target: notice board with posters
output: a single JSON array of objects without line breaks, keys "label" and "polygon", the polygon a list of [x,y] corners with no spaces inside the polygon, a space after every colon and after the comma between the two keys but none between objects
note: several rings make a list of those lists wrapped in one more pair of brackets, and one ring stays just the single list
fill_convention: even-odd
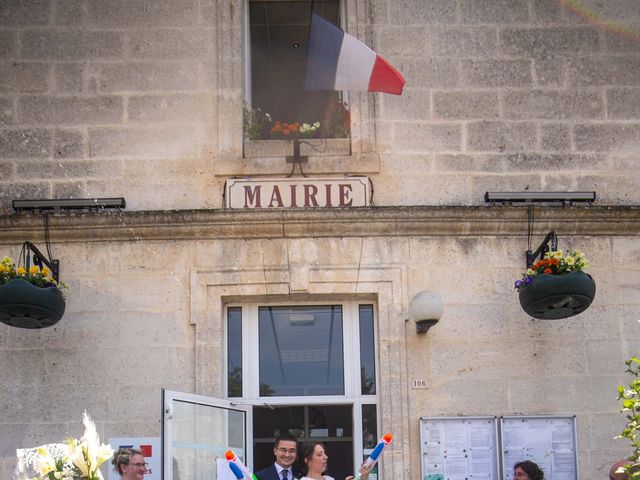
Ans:
[{"label": "notice board with posters", "polygon": [[421,480],[499,480],[499,463],[498,430],[496,417],[420,417],[421,470]]},{"label": "notice board with posters", "polygon": [[513,480],[513,467],[515,463],[525,460],[533,461],[543,470],[545,480],[578,480],[576,428],[575,416],[506,416],[500,418],[500,430],[502,457],[502,466],[505,480]]}]

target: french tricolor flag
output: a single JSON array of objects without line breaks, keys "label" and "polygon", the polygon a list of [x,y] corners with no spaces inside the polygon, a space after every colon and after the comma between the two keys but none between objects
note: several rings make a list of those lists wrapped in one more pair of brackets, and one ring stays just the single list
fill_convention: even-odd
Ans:
[{"label": "french tricolor flag", "polygon": [[381,92],[401,95],[405,81],[402,75],[392,66],[380,56],[360,41],[312,12],[309,41],[309,45],[305,79],[305,90],[347,90]]}]

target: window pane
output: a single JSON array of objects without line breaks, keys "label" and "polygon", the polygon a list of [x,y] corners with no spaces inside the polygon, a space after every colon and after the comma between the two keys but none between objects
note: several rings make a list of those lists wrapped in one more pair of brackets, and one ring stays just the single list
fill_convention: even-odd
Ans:
[{"label": "window pane", "polygon": [[[377,409],[375,404],[369,404],[367,405],[362,405],[362,424],[363,428],[362,432],[363,444],[363,449],[367,452],[362,451],[362,461],[364,461],[370,454],[377,444],[379,437],[377,431]],[[377,479],[378,467],[376,463],[371,473],[376,475]]]},{"label": "window pane", "polygon": [[[273,121],[309,123],[320,122],[321,137],[348,137],[350,119],[342,109],[339,92],[329,91],[304,91],[304,77],[307,57],[311,1],[305,0],[276,1],[250,0],[251,73],[252,107],[270,114]],[[315,0],[313,11],[335,25],[340,25],[339,12],[339,0]],[[261,135],[269,135],[268,129]]]},{"label": "window pane", "polygon": [[267,307],[259,307],[259,362],[260,396],[337,395],[344,395],[343,329],[342,306]]},{"label": "window pane", "polygon": [[309,427],[308,436],[305,440],[309,441],[317,438],[321,441],[328,441],[329,439],[346,437],[351,439],[353,432],[352,407],[340,405],[338,406],[308,406]]},{"label": "window pane", "polygon": [[246,444],[245,433],[245,416],[244,412],[188,402],[184,401],[174,400],[173,422],[171,448],[171,453],[173,460],[173,472],[172,479],[184,478],[191,479],[207,479],[216,478],[216,452],[231,448],[246,461],[244,450]]},{"label": "window pane", "polygon": [[374,328],[373,309],[373,305],[360,305],[359,310],[360,351],[361,392],[363,395],[376,394],[375,356]]},{"label": "window pane", "polygon": [[253,407],[253,413],[254,441],[259,441],[268,445],[269,454],[272,461],[273,454],[272,449],[275,438],[282,434],[288,433],[300,438],[303,437],[305,429],[304,411],[305,407],[300,406],[298,407]]},{"label": "window pane", "polygon": [[239,307],[233,307],[228,309],[227,329],[228,335],[227,343],[228,347],[228,356],[227,360],[228,366],[228,386],[227,397],[242,397],[242,309]]},{"label": "window pane", "polygon": [[376,404],[366,404],[362,406],[363,432],[363,449],[374,449],[378,441],[377,428]]}]

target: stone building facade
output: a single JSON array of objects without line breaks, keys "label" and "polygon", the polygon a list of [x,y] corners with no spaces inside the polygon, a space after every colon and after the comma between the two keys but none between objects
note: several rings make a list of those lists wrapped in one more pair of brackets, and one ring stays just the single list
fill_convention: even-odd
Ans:
[{"label": "stone building facade", "polygon": [[[343,28],[370,45],[404,73],[407,83],[403,96],[348,92],[351,113],[350,151],[324,156],[311,154],[303,169],[310,179],[363,175],[372,180],[374,201],[370,206],[338,209],[222,209],[225,181],[232,177],[270,178],[287,176],[291,168],[282,155],[248,154],[242,131],[247,59],[246,0],[48,0],[0,1],[0,254],[17,258],[23,241],[45,244],[43,213],[14,213],[12,199],[126,197],[125,211],[54,212],[47,217],[51,247],[71,292],[63,319],[54,327],[31,331],[0,325],[0,406],[0,477],[10,478],[16,449],[54,441],[79,433],[81,411],[89,411],[104,437],[160,435],[160,388],[223,398],[227,397],[226,308],[231,305],[369,302],[375,306],[377,391],[375,398],[379,431],[393,431],[396,440],[383,459],[380,479],[421,478],[420,416],[576,415],[579,479],[603,479],[611,463],[630,452],[624,441],[614,440],[624,425],[615,387],[626,382],[624,362],[640,348],[640,225],[640,8],[636,1],[490,0],[343,0]],[[562,248],[579,247],[588,255],[597,287],[595,303],[581,315],[558,321],[533,320],[521,310],[512,284],[524,269],[528,211],[524,206],[484,204],[486,191],[597,191],[597,201],[590,206],[536,205],[533,243],[555,229]],[[439,324],[420,336],[409,318],[410,299],[421,290],[439,293],[445,309]],[[414,389],[413,379],[427,379],[428,389]]]}]

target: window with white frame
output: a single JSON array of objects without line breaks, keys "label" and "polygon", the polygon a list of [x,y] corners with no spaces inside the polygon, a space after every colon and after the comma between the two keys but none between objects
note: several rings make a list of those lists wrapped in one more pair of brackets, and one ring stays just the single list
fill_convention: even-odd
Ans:
[{"label": "window with white frame", "polygon": [[[333,467],[339,472],[349,472],[353,465],[348,465],[357,457],[357,465],[373,450],[378,439],[375,310],[373,304],[366,302],[336,302],[304,304],[233,304],[226,307],[227,331],[227,397],[241,398],[254,404],[254,454],[258,462],[262,459],[272,460],[273,439],[284,429],[296,434],[301,441],[320,438],[331,452],[343,452],[334,457]],[[317,418],[324,418],[326,422],[317,422]]]},{"label": "window with white frame", "polygon": [[269,397],[315,397],[338,396],[351,398],[376,395],[376,359],[374,309],[372,304],[348,302],[344,303],[296,305],[261,305],[257,304],[231,305],[227,307],[227,396],[254,399]]},{"label": "window with white frame", "polygon": [[[248,80],[247,99],[250,103],[245,114],[245,137],[250,140],[263,139],[280,139],[292,137],[300,132],[299,127],[304,124],[318,127],[310,132],[306,131],[304,136],[308,138],[348,138],[350,133],[350,115],[340,91],[312,91],[303,89],[307,55],[310,19],[312,2],[307,0],[249,0],[249,36],[250,40],[249,59],[250,72]],[[340,0],[314,0],[313,11],[335,25],[340,25]]]},{"label": "window with white frame", "polygon": [[[318,121],[333,134],[322,131],[314,132],[310,138],[320,135],[334,135],[310,141],[305,139],[301,147],[301,155],[308,156],[308,164],[305,170],[314,173],[335,173],[366,174],[380,171],[380,158],[376,148],[376,97],[363,92],[315,92],[325,99],[312,108],[304,100],[298,109],[295,99],[288,114],[270,104],[259,106],[260,94],[256,91],[257,101],[253,100],[253,70],[264,72],[260,76],[256,73],[256,85],[284,86],[286,95],[293,91],[293,76],[287,76],[284,83],[267,81],[269,69],[265,70],[264,55],[261,65],[252,66],[252,46],[263,45],[257,40],[261,35],[257,30],[252,40],[250,11],[260,9],[260,0],[218,0],[215,19],[215,32],[216,69],[212,73],[217,89],[217,116],[218,134],[215,150],[216,159],[213,165],[214,175],[221,176],[264,174],[280,174],[284,171],[279,161],[265,162],[264,157],[279,157],[283,159],[293,153],[291,142],[261,142],[261,132],[267,130],[267,140],[279,115],[290,120]],[[372,28],[368,21],[372,14],[371,0],[314,0],[314,10],[367,44],[371,44]],[[262,7],[277,3],[300,4],[299,8],[310,13],[311,2],[307,0],[262,0]],[[306,45],[296,43],[307,42],[308,34],[296,35],[294,41],[288,43],[290,50],[306,51]],[[273,30],[267,28],[266,20],[257,15],[255,22],[258,31],[262,27],[262,38]],[[295,56],[299,71],[296,82],[301,85],[303,63],[296,52]],[[264,117],[267,112],[272,116],[269,126],[253,121]],[[271,61],[271,72],[280,66]],[[295,29],[292,21],[289,41]],[[314,94],[299,89],[298,94]],[[327,156],[332,157],[330,162],[324,161]],[[239,163],[237,158],[244,158],[245,162]],[[312,111],[309,117],[303,112]],[[305,26],[310,21],[307,16]]]}]

